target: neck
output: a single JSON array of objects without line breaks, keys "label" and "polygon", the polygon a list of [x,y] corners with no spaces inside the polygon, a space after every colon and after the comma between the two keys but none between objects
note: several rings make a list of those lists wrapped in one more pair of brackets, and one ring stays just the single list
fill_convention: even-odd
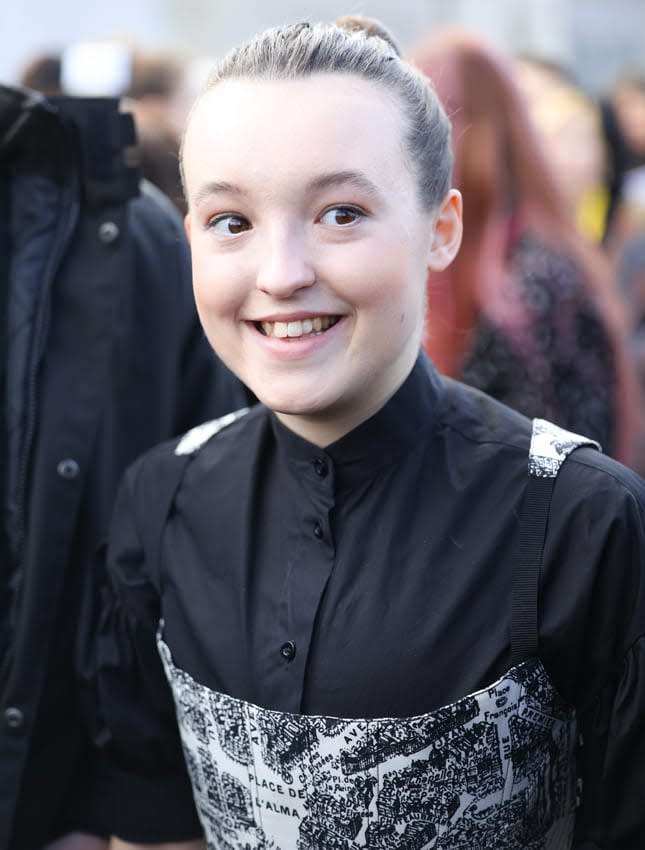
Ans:
[{"label": "neck", "polygon": [[410,367],[395,384],[389,386],[380,394],[374,394],[370,404],[362,405],[358,409],[355,405],[347,404],[346,409],[332,409],[320,413],[304,414],[291,414],[274,410],[277,419],[288,429],[309,442],[321,448],[327,447],[352,431],[383,408],[406,380],[414,365],[414,360]]}]

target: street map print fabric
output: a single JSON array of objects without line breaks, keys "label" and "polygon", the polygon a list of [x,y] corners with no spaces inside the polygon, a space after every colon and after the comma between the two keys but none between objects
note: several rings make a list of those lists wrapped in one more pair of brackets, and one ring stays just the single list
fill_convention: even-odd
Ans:
[{"label": "street map print fabric", "polygon": [[175,697],[182,739],[199,815],[210,850],[395,850],[472,850],[477,847],[499,850],[564,850],[571,846],[575,807],[575,716],[556,694],[540,662],[534,659],[517,666],[488,688],[430,714],[404,719],[347,720],[329,717],[297,715],[268,710],[210,690],[174,666],[168,646],[159,637],[159,650]]},{"label": "street map print fabric", "polygon": [[556,477],[562,464],[573,450],[580,446],[589,446],[601,451],[600,445],[586,437],[565,430],[545,420],[539,419],[534,419],[529,457],[529,473],[534,476],[552,478]]}]

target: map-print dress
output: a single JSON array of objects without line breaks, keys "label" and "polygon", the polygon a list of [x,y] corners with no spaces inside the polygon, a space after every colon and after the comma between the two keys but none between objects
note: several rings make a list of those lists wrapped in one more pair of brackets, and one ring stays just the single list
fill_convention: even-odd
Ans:
[{"label": "map-print dress", "polygon": [[[516,662],[506,674],[488,687],[431,713],[405,718],[350,719],[293,714],[266,709],[206,688],[174,665],[160,626],[158,648],[174,695],[183,747],[200,819],[210,850],[352,850],[356,848],[411,850],[564,850],[571,846],[577,798],[575,756],[577,739],[575,711],[559,697],[537,655],[536,600],[541,545],[528,544],[520,555],[512,628]],[[535,419],[529,459],[529,484],[538,488],[526,524],[539,539],[547,513],[550,491],[562,463],[573,449],[590,441]]]}]

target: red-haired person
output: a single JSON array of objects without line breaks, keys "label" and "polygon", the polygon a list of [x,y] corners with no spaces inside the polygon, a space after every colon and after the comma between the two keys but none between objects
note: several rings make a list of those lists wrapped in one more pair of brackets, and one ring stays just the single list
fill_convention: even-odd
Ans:
[{"label": "red-haired person", "polygon": [[464,237],[458,257],[443,273],[429,277],[427,321],[423,345],[440,370],[484,391],[526,415],[543,417],[574,431],[587,434],[600,442],[604,451],[628,464],[634,461],[639,427],[639,386],[626,348],[626,327],[621,299],[603,254],[579,235],[564,190],[546,159],[522,93],[514,78],[510,61],[468,33],[448,30],[423,40],[412,52],[413,61],[431,80],[451,119],[455,185],[464,198]]}]

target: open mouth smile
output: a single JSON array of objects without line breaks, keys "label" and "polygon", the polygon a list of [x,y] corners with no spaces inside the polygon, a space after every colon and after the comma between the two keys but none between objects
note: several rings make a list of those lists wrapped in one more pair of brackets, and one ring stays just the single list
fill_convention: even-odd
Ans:
[{"label": "open mouth smile", "polygon": [[317,316],[310,318],[285,322],[276,321],[276,322],[265,321],[257,322],[255,327],[265,336],[283,339],[291,338],[295,339],[320,334],[326,331],[340,320],[341,316]]}]

